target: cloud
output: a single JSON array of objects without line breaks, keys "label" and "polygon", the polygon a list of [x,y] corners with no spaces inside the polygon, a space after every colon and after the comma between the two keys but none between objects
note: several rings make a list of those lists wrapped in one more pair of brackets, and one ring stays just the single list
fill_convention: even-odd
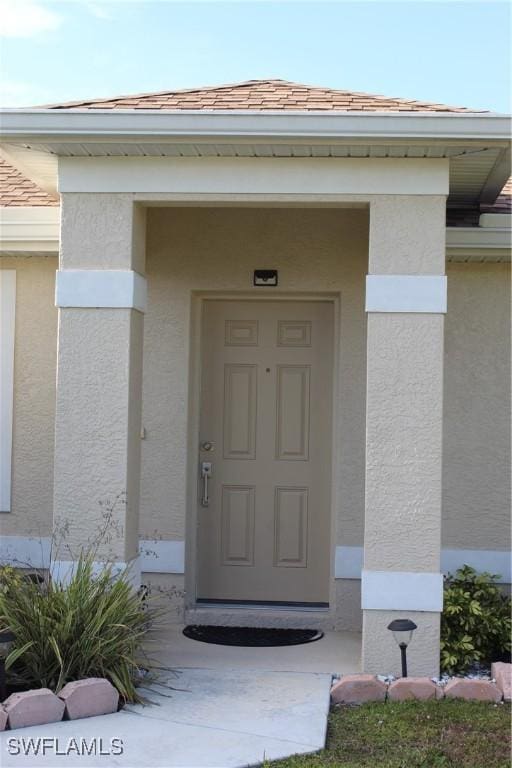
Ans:
[{"label": "cloud", "polygon": [[104,6],[107,4],[103,4],[91,2],[85,2],[85,6],[88,11],[95,17],[102,20],[111,20],[112,16],[109,10]]},{"label": "cloud", "polygon": [[14,38],[28,38],[36,36],[42,33],[58,29],[62,22],[62,17],[41,4],[32,0],[0,0],[0,36]]}]

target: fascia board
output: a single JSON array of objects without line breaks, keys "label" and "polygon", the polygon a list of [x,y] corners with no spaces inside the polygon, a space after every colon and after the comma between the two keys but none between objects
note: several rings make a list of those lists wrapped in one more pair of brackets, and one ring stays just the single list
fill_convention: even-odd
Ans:
[{"label": "fascia board", "polygon": [[24,253],[32,251],[42,253],[58,253],[59,247],[60,206],[45,207],[41,206],[14,206],[0,209],[0,248],[2,252]]},{"label": "fascia board", "polygon": [[510,136],[510,118],[506,115],[471,113],[419,113],[409,114],[356,112],[328,114],[324,112],[264,112],[244,111],[214,112],[196,111],[96,110],[92,111],[27,109],[5,109],[0,111],[0,134],[5,141],[37,140],[41,142],[65,138],[69,140],[110,136],[136,139],[144,137],[165,138],[245,137],[276,138],[326,138],[338,140],[346,137],[400,139],[410,138],[508,141]]},{"label": "fascia board", "polygon": [[511,228],[492,228],[488,227],[484,228],[474,227],[448,227],[446,230],[446,248],[453,249],[464,248],[462,249],[474,248],[483,249],[510,248],[512,232]]}]

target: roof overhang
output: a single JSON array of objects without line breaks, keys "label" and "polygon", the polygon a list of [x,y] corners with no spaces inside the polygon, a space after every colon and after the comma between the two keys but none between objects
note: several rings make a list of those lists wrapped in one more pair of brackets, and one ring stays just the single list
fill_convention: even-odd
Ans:
[{"label": "roof overhang", "polygon": [[503,226],[455,227],[447,227],[446,232],[446,256],[448,262],[469,262],[476,263],[499,262],[510,262],[512,251],[512,231],[510,227],[510,217],[500,214],[499,218],[503,218]]},{"label": "roof overhang", "polygon": [[58,256],[59,250],[60,206],[14,206],[12,207],[0,208],[0,253],[7,256],[43,255],[48,256]]},{"label": "roof overhang", "polygon": [[0,112],[2,149],[10,161],[42,187],[54,193],[57,185],[57,156],[172,156],[313,157],[450,158],[450,202],[455,205],[492,203],[510,174],[510,120],[508,116],[491,113],[391,112],[365,112],[223,111],[194,111],[38,109],[5,109]]}]

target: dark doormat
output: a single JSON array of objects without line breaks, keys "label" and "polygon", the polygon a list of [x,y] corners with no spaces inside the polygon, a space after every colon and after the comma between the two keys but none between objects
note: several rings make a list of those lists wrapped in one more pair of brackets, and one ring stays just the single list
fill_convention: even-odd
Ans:
[{"label": "dark doormat", "polygon": [[187,637],[199,641],[212,644],[247,647],[264,647],[287,646],[303,644],[318,640],[323,637],[323,631],[303,629],[292,629],[233,627],[202,625],[190,625],[185,627],[183,634]]}]

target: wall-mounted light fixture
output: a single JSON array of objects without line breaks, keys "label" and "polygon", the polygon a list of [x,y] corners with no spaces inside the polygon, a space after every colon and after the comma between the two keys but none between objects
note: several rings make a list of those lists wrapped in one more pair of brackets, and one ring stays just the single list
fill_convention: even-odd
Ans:
[{"label": "wall-mounted light fixture", "polygon": [[278,274],[277,270],[263,269],[254,270],[253,286],[262,287],[274,287],[278,285]]}]

